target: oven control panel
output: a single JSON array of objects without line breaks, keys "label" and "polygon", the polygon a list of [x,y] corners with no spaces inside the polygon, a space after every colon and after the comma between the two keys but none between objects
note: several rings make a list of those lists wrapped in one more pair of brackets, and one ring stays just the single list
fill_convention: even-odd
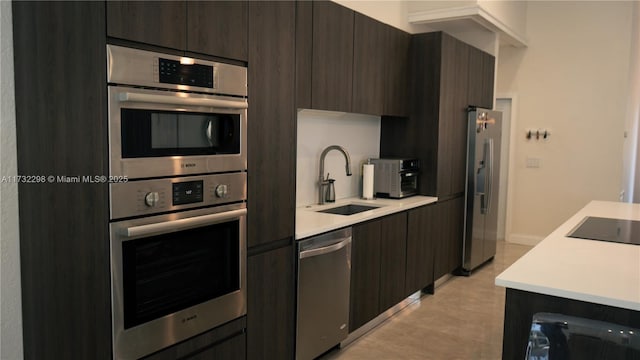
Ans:
[{"label": "oven control panel", "polygon": [[117,219],[140,216],[207,206],[219,205],[236,202],[246,201],[246,172],[235,172],[237,173],[214,174],[199,176],[193,176],[146,180],[131,181],[124,183],[116,183],[110,184],[110,200],[111,204],[110,219]]}]

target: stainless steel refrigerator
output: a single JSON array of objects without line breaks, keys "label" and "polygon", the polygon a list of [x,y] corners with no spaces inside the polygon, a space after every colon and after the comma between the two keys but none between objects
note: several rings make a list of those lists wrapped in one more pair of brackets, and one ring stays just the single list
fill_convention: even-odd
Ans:
[{"label": "stainless steel refrigerator", "polygon": [[493,258],[496,253],[497,230],[498,224],[498,209],[500,161],[501,127],[502,116],[500,112],[480,108],[470,107],[468,111],[467,162],[466,176],[467,180],[465,195],[466,206],[465,210],[464,225],[462,273],[466,275],[479,266]]}]

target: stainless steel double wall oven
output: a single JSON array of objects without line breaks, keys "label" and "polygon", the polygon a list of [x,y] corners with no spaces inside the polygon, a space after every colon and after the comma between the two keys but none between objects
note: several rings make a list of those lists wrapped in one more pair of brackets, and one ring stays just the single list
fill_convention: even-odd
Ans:
[{"label": "stainless steel double wall oven", "polygon": [[110,234],[112,301],[113,350],[114,358],[131,359],[145,356],[246,314],[246,178],[247,72],[245,67],[107,45],[107,64],[109,109],[110,174],[129,181],[110,184]]}]

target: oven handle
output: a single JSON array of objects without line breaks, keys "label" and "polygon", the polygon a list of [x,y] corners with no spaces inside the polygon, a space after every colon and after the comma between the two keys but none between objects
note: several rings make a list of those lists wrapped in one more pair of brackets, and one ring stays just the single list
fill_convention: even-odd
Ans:
[{"label": "oven handle", "polygon": [[183,229],[206,225],[236,218],[247,214],[247,208],[224,212],[182,219],[143,225],[130,227],[121,229],[121,235],[128,237],[135,237],[155,234],[160,233],[166,233],[178,231]]},{"label": "oven handle", "polygon": [[165,104],[193,106],[207,106],[219,108],[242,109],[248,108],[248,102],[233,101],[217,99],[202,98],[184,97],[180,97],[163,95],[123,92],[119,94],[119,102],[141,102]]}]

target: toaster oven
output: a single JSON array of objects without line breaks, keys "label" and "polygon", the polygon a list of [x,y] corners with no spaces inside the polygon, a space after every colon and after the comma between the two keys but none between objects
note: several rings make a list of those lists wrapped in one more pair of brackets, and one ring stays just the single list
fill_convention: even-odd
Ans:
[{"label": "toaster oven", "polygon": [[419,159],[408,159],[388,158],[386,159],[371,159],[371,163],[374,164],[374,191],[377,197],[396,198],[403,198],[418,194]]}]

